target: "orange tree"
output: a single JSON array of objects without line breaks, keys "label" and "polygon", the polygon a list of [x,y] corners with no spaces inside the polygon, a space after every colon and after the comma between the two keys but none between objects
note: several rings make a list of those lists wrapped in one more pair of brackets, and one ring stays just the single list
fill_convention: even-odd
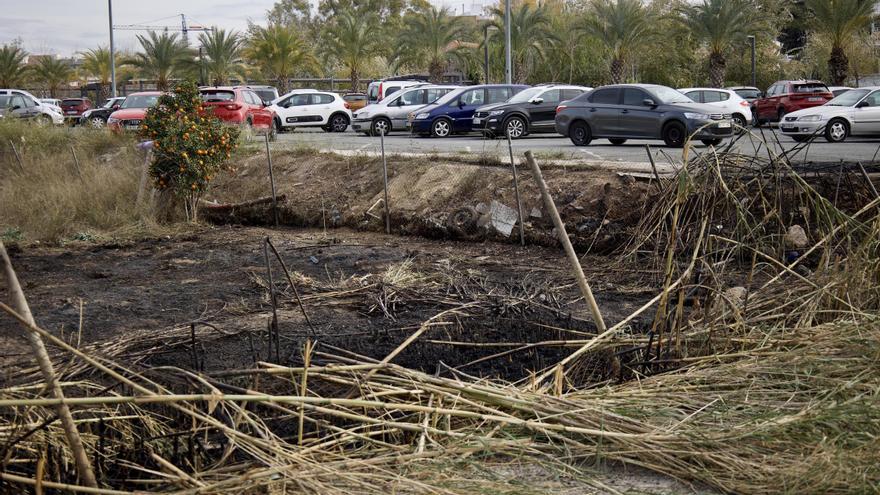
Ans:
[{"label": "orange tree", "polygon": [[154,156],[149,171],[156,188],[163,191],[170,190],[183,201],[188,220],[196,220],[198,201],[213,179],[222,171],[235,171],[228,163],[232,152],[238,145],[239,132],[237,128],[225,125],[203,107],[197,86],[191,82],[181,82],[172,92],[161,96],[156,106],[148,110],[140,131],[142,137],[152,140]]}]

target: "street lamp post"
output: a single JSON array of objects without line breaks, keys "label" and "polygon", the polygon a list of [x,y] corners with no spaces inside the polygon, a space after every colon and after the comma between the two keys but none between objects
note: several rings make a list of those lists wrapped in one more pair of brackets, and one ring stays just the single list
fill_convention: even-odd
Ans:
[{"label": "street lamp post", "polygon": [[505,0],[505,62],[506,72],[505,76],[506,84],[512,84],[512,74],[511,51],[511,11],[510,0]]},{"label": "street lamp post", "polygon": [[490,83],[489,78],[489,57],[488,34],[490,26],[487,22],[484,27],[484,73],[485,77],[484,81],[485,85]]},{"label": "street lamp post", "polygon": [[117,95],[116,79],[115,70],[115,58],[114,39],[112,13],[112,0],[108,0],[109,33],[110,39],[110,45],[109,49],[111,80],[111,93],[114,99]]},{"label": "street lamp post", "polygon": [[750,44],[751,54],[751,85],[756,88],[756,39],[754,35],[749,35],[748,38]]}]

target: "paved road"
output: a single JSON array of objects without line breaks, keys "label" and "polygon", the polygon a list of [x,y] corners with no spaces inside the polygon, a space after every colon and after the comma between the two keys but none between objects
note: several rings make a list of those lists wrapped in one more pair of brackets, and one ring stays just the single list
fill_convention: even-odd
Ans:
[{"label": "paved road", "polygon": [[[514,152],[519,156],[528,149],[539,155],[560,159],[577,159],[647,163],[644,144],[649,144],[654,148],[663,150],[674,158],[681,159],[681,149],[665,148],[661,141],[630,141],[620,146],[614,146],[604,139],[596,140],[588,147],[576,147],[566,138],[556,135],[536,135],[513,141]],[[504,158],[508,156],[506,140],[486,140],[477,135],[459,136],[444,139],[414,137],[404,133],[395,133],[385,138],[386,151],[390,153],[484,153]],[[379,137],[369,137],[350,131],[343,133],[326,133],[320,130],[302,129],[297,131],[280,134],[278,141],[283,146],[308,146],[324,151],[337,151],[374,153],[380,151]],[[851,139],[844,143],[830,144],[821,139],[816,140],[806,151],[808,160],[815,162],[837,162],[841,160],[870,162],[880,146],[880,139]],[[760,143],[760,139],[745,137],[737,144],[738,152],[753,153]],[[778,136],[784,150],[790,149],[798,143],[784,136]],[[775,144],[775,139],[765,127],[764,132],[770,142]],[[800,152],[793,160],[804,160],[804,152]],[[698,149],[705,148],[700,142]]]}]

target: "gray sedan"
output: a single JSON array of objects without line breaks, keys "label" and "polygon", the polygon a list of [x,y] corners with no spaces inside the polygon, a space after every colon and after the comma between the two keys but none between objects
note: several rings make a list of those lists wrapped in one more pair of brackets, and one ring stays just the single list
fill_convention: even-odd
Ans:
[{"label": "gray sedan", "polygon": [[601,87],[572,100],[564,102],[557,108],[556,121],[556,132],[569,137],[576,146],[586,146],[595,138],[607,138],[614,145],[624,144],[628,139],[652,139],[663,140],[669,147],[682,147],[689,137],[700,140],[707,145],[721,144],[722,139],[733,135],[730,113],[721,113],[718,107],[697,103],[674,89],[658,85],[628,84]]}]

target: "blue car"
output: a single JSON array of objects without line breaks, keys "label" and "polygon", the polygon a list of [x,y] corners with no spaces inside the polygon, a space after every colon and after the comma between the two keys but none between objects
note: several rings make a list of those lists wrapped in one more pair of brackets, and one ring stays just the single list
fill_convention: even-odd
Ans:
[{"label": "blue car", "polygon": [[435,137],[447,137],[454,133],[463,133],[472,131],[473,115],[477,108],[482,106],[504,102],[519,92],[530,86],[524,85],[479,85],[459,88],[445,95],[432,104],[423,107],[416,111],[411,123],[411,129],[413,133],[425,136],[431,135]]}]

